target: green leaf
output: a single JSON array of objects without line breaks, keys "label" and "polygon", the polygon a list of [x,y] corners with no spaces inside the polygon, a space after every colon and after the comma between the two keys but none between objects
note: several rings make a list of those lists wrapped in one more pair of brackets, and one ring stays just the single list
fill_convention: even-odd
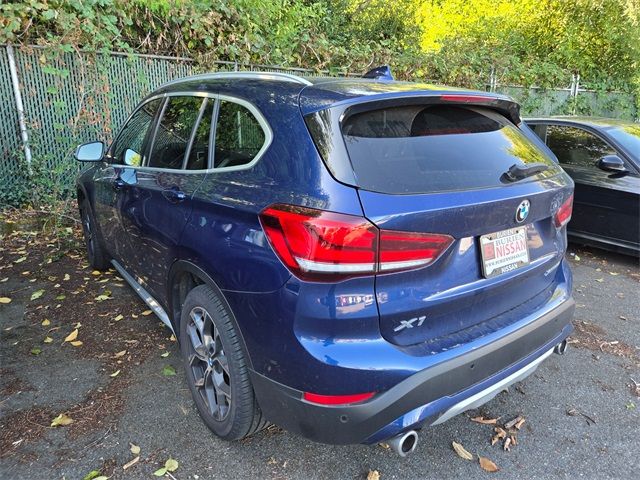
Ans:
[{"label": "green leaf", "polygon": [[35,347],[31,349],[30,352],[33,355],[38,355],[43,351],[40,348],[36,347]]},{"label": "green leaf", "polygon": [[32,293],[31,298],[30,296],[31,301],[35,300],[39,298],[44,294],[45,290],[41,289]]},{"label": "green leaf", "polygon": [[178,461],[172,458],[170,458],[165,462],[165,466],[167,470],[167,471],[172,472],[176,471],[178,469],[179,465]]},{"label": "green leaf", "polygon": [[98,477],[99,477],[101,472],[98,470],[93,470],[83,477],[83,480],[94,480]]},{"label": "green leaf", "polygon": [[166,351],[160,355],[163,358],[167,358],[169,356],[170,352]]},{"label": "green leaf", "polygon": [[154,472],[153,475],[158,477],[162,477],[163,476],[167,473],[167,469],[166,467],[162,467]]},{"label": "green leaf", "polygon": [[175,370],[172,366],[168,365],[164,367],[162,371],[163,375],[168,376],[174,376],[176,375],[176,371]]}]

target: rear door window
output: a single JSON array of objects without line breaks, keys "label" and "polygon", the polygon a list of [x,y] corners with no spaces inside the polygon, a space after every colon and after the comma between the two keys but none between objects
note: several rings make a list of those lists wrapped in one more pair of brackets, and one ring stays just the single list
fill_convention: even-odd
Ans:
[{"label": "rear door window", "polygon": [[426,193],[495,187],[503,185],[502,174],[513,165],[540,163],[547,165],[550,169],[521,181],[528,181],[555,175],[558,170],[554,162],[546,155],[517,128],[503,116],[489,109],[463,106],[443,105],[411,105],[379,109],[355,114],[347,118],[342,125],[342,133],[358,184],[363,189],[387,193]]},{"label": "rear door window", "polygon": [[195,124],[200,115],[200,111],[207,99],[190,96],[170,97],[159,122],[153,143],[148,166],[152,167],[170,169],[182,169],[189,143],[191,139]]}]

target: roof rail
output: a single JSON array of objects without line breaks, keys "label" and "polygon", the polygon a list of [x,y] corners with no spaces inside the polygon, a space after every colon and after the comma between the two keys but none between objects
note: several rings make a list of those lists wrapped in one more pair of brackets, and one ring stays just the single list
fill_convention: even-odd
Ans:
[{"label": "roof rail", "polygon": [[178,79],[162,84],[159,88],[166,87],[190,81],[207,80],[231,78],[235,79],[240,78],[252,79],[273,80],[287,81],[307,86],[312,85],[312,82],[302,77],[292,74],[276,72],[261,72],[242,71],[238,72],[220,72],[195,75]]}]

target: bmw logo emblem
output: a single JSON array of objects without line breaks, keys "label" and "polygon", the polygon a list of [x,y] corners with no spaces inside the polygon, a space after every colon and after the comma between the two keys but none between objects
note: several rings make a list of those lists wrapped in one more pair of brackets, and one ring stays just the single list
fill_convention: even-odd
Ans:
[{"label": "bmw logo emblem", "polygon": [[518,223],[522,223],[528,216],[530,208],[530,202],[527,200],[523,200],[519,205],[516,210],[516,213],[515,218],[517,222]]}]

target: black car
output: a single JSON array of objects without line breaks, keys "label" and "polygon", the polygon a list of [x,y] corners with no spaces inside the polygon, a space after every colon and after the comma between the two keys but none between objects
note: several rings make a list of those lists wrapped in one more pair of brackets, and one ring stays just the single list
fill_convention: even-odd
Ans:
[{"label": "black car", "polygon": [[575,181],[575,193],[573,213],[568,232],[570,239],[578,243],[639,256],[640,252],[640,124],[605,118],[577,117],[527,118],[527,123],[557,157],[561,165]]}]

